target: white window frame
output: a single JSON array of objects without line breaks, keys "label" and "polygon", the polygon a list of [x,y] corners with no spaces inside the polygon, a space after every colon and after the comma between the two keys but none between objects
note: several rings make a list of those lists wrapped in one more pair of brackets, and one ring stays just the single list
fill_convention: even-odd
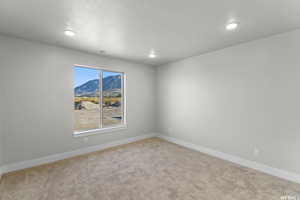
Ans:
[{"label": "white window frame", "polygon": [[[103,125],[101,121],[99,121],[100,127],[101,128],[82,131],[74,131],[73,129],[73,136],[75,137],[79,137],[98,134],[104,133],[108,133],[127,129],[127,122],[126,118],[127,114],[126,113],[127,109],[126,102],[126,76],[125,72],[118,71],[109,69],[107,68],[91,66],[76,64],[75,63],[72,67],[73,70],[76,67],[88,68],[93,69],[100,70],[100,75],[99,80],[101,81],[100,94],[100,100],[99,104],[100,108],[100,116],[101,114],[100,120],[104,119],[103,118],[103,110],[102,112],[103,107],[102,103],[103,99],[103,72],[113,72],[120,73],[122,74],[121,79],[121,90],[122,100],[121,104],[123,113],[122,120],[122,124],[117,126],[110,127],[104,128],[102,127]],[[74,88],[73,90],[73,110],[74,108],[74,103],[75,99]],[[73,128],[74,126],[75,120],[73,120]],[[74,117],[74,109],[73,111],[73,119]],[[74,79],[74,75],[73,73],[73,77]]]}]

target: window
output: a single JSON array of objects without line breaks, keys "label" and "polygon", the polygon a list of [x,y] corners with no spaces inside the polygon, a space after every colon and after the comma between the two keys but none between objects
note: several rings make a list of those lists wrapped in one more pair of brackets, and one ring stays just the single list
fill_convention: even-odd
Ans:
[{"label": "window", "polygon": [[76,135],[88,132],[95,131],[107,130],[111,128],[120,128],[125,126],[124,111],[124,73],[110,71],[89,67],[75,66],[74,69],[75,80],[74,85],[74,117],[75,121],[74,126],[74,134]]}]

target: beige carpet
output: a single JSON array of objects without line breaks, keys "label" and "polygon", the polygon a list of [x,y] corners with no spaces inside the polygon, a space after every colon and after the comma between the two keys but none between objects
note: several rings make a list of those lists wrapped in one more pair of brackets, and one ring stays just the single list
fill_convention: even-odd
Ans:
[{"label": "beige carpet", "polygon": [[122,146],[61,161],[54,163],[4,175],[0,187],[1,200],[120,200],[236,200],[279,200],[282,195],[294,196],[300,193],[300,185],[283,180],[249,169],[191,150],[154,138]]}]

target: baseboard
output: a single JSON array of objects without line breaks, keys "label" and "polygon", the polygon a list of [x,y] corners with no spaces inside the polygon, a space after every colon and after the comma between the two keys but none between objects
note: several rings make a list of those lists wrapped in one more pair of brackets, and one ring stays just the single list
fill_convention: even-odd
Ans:
[{"label": "baseboard", "polygon": [[108,143],[84,148],[73,151],[56,154],[36,159],[24,161],[16,163],[5,165],[2,169],[2,174],[6,173],[20,170],[37,166],[69,158],[76,156],[98,151],[117,146],[124,144],[126,144],[145,139],[155,137],[158,135],[154,133],[151,134],[148,134],[129,138]]},{"label": "baseboard", "polygon": [[98,145],[72,151],[58,154],[51,155],[46,157],[30,160],[20,162],[7,165],[0,167],[0,179],[3,174],[9,172],[16,171],[28,168],[61,160],[69,158],[76,156],[98,151],[117,146],[130,143],[141,140],[154,137],[159,137],[168,141],[191,149],[225,160],[247,167],[281,178],[291,181],[295,182],[300,183],[300,175],[298,174],[279,169],[274,168],[263,164],[248,160],[235,156],[218,151],[187,142],[171,137],[157,134],[153,133],[154,134],[148,134],[116,141],[109,143]]},{"label": "baseboard", "polygon": [[250,168],[263,172],[270,175],[274,176],[294,182],[299,183],[300,183],[300,175],[298,174],[279,169],[268,166],[267,165],[248,160],[235,156],[225,153],[197,145],[195,144],[189,143],[179,139],[167,136],[161,135],[157,136],[159,137],[173,143],[204,153],[221,159],[225,160]]}]

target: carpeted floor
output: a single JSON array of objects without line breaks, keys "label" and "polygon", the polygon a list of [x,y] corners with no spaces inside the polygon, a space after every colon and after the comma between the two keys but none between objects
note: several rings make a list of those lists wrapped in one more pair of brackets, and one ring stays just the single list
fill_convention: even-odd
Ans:
[{"label": "carpeted floor", "polygon": [[1,200],[120,200],[221,200],[280,200],[281,196],[286,195],[293,196],[300,195],[300,185],[283,180],[209,156],[159,139],[153,138],[130,144],[65,160],[50,164],[4,175],[0,187]]}]

